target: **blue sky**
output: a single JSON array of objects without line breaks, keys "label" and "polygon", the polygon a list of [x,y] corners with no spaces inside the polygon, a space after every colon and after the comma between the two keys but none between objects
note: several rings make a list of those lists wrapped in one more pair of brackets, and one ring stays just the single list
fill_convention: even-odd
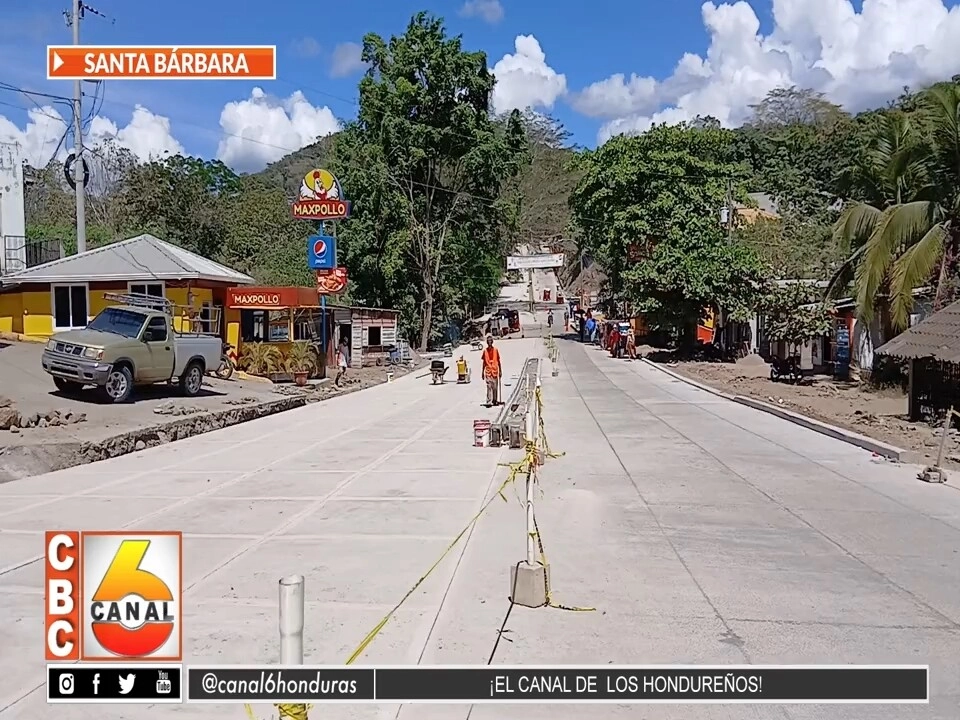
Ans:
[{"label": "blue sky", "polygon": [[[220,154],[244,170],[274,159],[279,147],[293,150],[309,141],[314,124],[329,132],[317,108],[341,118],[353,115],[360,67],[334,72],[335,59],[350,56],[343,43],[359,43],[365,32],[401,33],[413,12],[427,10],[444,17],[450,34],[462,34],[466,48],[485,50],[492,68],[507,54],[511,73],[497,71],[503,103],[526,104],[561,119],[579,144],[591,146],[617,132],[643,131],[654,121],[672,122],[711,113],[729,125],[740,124],[754,103],[775,86],[791,84],[815,87],[849,108],[858,109],[890,97],[905,84],[915,85],[960,71],[960,56],[953,50],[960,39],[960,17],[940,0],[867,0],[867,7],[844,0],[776,0],[757,0],[722,6],[690,0],[659,3],[595,0],[591,2],[512,0],[455,0],[440,2],[401,0],[362,0],[307,9],[302,3],[279,0],[246,11],[242,4],[220,0],[168,0],[163,3],[89,0],[108,20],[88,14],[82,26],[82,41],[93,44],[275,44],[278,48],[278,81],[258,84],[266,96],[250,100],[254,84],[243,82],[114,82],[107,84],[99,114],[107,121],[89,129],[100,136],[112,133],[141,154],[163,146],[208,157]],[[70,32],[63,22],[64,0],[32,0],[17,9],[4,8],[4,27],[0,29],[0,82],[46,93],[70,95],[71,83],[45,81],[45,44],[71,42]],[[52,101],[0,89],[0,140],[18,130],[38,153],[56,150],[55,129],[28,126],[28,110]],[[150,111],[128,128],[136,104]],[[224,106],[240,102],[225,121]],[[524,53],[518,53],[517,36],[525,36]],[[67,115],[68,110],[52,102],[56,114]],[[288,121],[266,109],[280,107]],[[305,97],[283,104],[299,90]],[[244,152],[243,143],[261,146]]]}]

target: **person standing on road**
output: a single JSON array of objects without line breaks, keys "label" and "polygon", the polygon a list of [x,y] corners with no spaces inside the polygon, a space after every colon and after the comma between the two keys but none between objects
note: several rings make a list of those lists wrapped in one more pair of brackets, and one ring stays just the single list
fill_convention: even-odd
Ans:
[{"label": "person standing on road", "polygon": [[634,330],[631,326],[627,334],[626,347],[627,356],[628,360],[636,360],[636,340]]},{"label": "person standing on road", "polygon": [[499,391],[499,387],[501,375],[501,362],[498,349],[494,345],[494,338],[489,334],[486,339],[487,345],[483,352],[482,358],[483,370],[483,376],[486,382],[486,408],[500,404]]},{"label": "person standing on road", "polygon": [[547,321],[548,327],[549,328],[553,329],[552,328],[554,321],[554,317],[553,312],[551,309],[548,313]]},{"label": "person standing on road", "polygon": [[569,315],[569,310],[565,310],[564,313],[564,330],[568,332],[570,328],[569,323],[570,316]]},{"label": "person standing on road", "polygon": [[589,342],[593,343],[595,341],[596,333],[596,321],[593,317],[588,315],[587,319],[585,323],[586,331]]},{"label": "person standing on road", "polygon": [[338,371],[335,380],[335,385],[340,386],[341,382],[346,379],[347,368],[349,363],[348,358],[346,341],[344,341],[339,345],[337,352],[337,363]]}]

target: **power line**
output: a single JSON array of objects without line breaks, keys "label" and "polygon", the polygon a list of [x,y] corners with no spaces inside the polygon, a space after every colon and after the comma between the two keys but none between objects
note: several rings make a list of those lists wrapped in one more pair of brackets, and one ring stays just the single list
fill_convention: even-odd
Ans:
[{"label": "power line", "polygon": [[[222,128],[214,129],[206,125],[188,120],[173,118],[178,123],[200,129],[219,138],[230,137],[261,146],[283,151],[288,155],[304,148],[292,148],[226,131]],[[677,173],[638,172],[637,177],[643,179],[694,180],[729,180],[731,176],[724,174],[699,174]],[[498,201],[490,198],[441,186],[410,180],[409,184],[427,190],[443,192],[469,198],[493,208]],[[580,218],[575,222],[581,226],[609,226],[609,220],[594,218]],[[104,99],[101,95],[101,105],[105,103],[135,110],[137,106],[115,100]],[[0,83],[0,89],[22,90],[6,83]],[[773,247],[780,247],[782,242],[766,242],[762,245]],[[761,244],[754,241],[752,245]],[[349,102],[341,98],[345,102]]]}]

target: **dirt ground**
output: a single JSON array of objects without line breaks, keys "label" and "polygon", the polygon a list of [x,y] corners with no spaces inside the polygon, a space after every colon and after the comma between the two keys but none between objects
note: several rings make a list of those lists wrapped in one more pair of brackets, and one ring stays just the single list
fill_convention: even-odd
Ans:
[{"label": "dirt ground", "polygon": [[[664,365],[674,371],[731,394],[745,396],[781,406],[815,419],[859,433],[901,448],[918,452],[931,464],[936,460],[943,426],[934,427],[924,423],[913,423],[907,420],[907,397],[897,390],[876,390],[864,383],[841,382],[827,376],[815,376],[798,385],[770,381],[769,365],[755,354],[733,363],[705,362],[671,362]],[[952,429],[944,452],[953,463],[960,462],[960,433]]]},{"label": "dirt ground", "polygon": [[[0,417],[0,423],[12,411],[19,418],[12,429],[0,429],[0,482],[78,463],[78,448],[89,445],[106,446],[118,437],[143,429],[156,428],[163,430],[186,419],[196,418],[202,432],[221,426],[203,419],[216,417],[219,411],[242,411],[293,396],[305,396],[306,402],[315,402],[340,394],[361,390],[386,381],[388,367],[352,368],[340,388],[333,385],[334,368],[328,380],[312,382],[304,389],[290,384],[275,384],[255,378],[242,379],[240,373],[228,381],[206,376],[201,394],[193,398],[183,398],[175,387],[160,385],[138,388],[129,403],[113,404],[101,400],[92,388],[75,397],[68,397],[59,392],[41,365],[41,344],[0,342]],[[391,367],[395,378],[414,370],[409,368]]]}]

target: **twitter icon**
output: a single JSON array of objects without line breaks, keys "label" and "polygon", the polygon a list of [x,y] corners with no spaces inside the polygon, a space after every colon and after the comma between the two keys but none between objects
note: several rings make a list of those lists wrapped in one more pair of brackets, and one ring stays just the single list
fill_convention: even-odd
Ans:
[{"label": "twitter icon", "polygon": [[135,680],[135,674],[131,673],[125,677],[121,675],[119,676],[120,694],[125,695],[129,694],[133,688]]}]

